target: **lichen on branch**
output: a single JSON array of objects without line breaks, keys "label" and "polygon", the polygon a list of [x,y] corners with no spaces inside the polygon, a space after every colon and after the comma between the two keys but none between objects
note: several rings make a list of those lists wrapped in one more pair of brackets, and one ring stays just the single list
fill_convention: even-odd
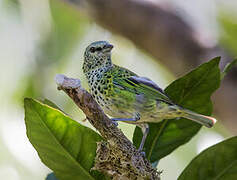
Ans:
[{"label": "lichen on branch", "polygon": [[93,169],[104,173],[110,176],[113,180],[122,179],[143,179],[160,180],[160,174],[157,170],[153,168],[149,161],[145,158],[143,154],[137,150],[133,144],[132,144],[122,132],[109,118],[103,111],[97,103],[93,98],[91,94],[81,87],[79,79],[69,78],[63,75],[57,75],[55,79],[59,90],[63,90],[75,103],[85,114],[90,123],[98,130],[105,141],[101,142],[98,142],[96,154],[95,163]]}]

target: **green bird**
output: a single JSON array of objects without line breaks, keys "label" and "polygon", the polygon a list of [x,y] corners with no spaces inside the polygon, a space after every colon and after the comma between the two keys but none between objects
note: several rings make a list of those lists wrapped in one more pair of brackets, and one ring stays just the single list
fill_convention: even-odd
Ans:
[{"label": "green bird", "polygon": [[141,77],[127,69],[113,64],[111,60],[111,51],[114,46],[105,41],[98,41],[90,44],[86,49],[84,55],[83,71],[87,79],[92,96],[102,108],[104,112],[112,117],[111,121],[123,121],[134,124],[142,128],[143,137],[138,150],[142,151],[149,129],[148,122],[159,122],[165,119],[170,119],[183,117],[201,124],[209,128],[213,126],[216,121],[214,118],[202,115],[184,108],[174,103],[156,83],[149,79],[144,77]]}]

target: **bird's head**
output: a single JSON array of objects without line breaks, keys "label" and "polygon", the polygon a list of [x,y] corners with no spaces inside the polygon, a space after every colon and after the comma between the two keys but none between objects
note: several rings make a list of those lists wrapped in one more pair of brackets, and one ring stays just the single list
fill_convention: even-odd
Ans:
[{"label": "bird's head", "polygon": [[88,72],[94,69],[101,68],[99,67],[111,66],[111,51],[113,47],[113,45],[112,45],[106,41],[98,41],[91,43],[86,49],[84,55],[84,60],[83,69],[84,73]]}]

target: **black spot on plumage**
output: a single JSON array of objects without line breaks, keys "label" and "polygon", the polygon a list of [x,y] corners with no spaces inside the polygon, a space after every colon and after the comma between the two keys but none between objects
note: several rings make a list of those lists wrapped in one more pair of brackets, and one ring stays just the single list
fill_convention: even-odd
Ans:
[{"label": "black spot on plumage", "polygon": [[133,78],[128,78],[129,80],[136,84],[139,84],[139,82]]},{"label": "black spot on plumage", "polygon": [[94,48],[96,47],[92,47],[88,50],[93,53],[94,53],[96,49]]},{"label": "black spot on plumage", "polygon": [[136,87],[135,86],[135,84],[131,83],[129,80],[125,79],[126,82],[132,86]]},{"label": "black spot on plumage", "polygon": [[97,47],[96,50],[97,51],[101,51],[103,49],[101,47]]}]

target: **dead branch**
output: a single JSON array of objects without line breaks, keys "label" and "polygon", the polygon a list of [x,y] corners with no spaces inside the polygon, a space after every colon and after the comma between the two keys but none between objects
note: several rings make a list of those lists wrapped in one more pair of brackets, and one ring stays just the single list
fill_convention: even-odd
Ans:
[{"label": "dead branch", "polygon": [[56,81],[59,90],[63,90],[68,96],[72,98],[75,103],[85,114],[90,123],[99,131],[101,135],[106,141],[98,142],[96,159],[95,160],[95,164],[93,168],[110,176],[115,180],[122,179],[133,179],[131,180],[140,179],[160,180],[159,174],[152,166],[144,157],[133,145],[126,137],[112,122],[104,113],[103,111],[90,94],[84,89],[80,85],[80,80],[76,79],[68,78],[63,75],[56,75]]}]

